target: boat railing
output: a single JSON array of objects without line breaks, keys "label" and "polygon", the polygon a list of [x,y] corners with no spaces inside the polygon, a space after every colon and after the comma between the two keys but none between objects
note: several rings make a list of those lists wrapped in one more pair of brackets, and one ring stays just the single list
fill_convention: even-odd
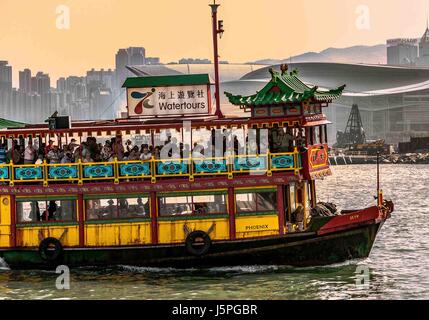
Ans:
[{"label": "boat railing", "polygon": [[191,181],[198,177],[226,176],[231,179],[238,175],[248,174],[272,176],[273,172],[285,172],[290,171],[297,175],[301,169],[301,157],[296,147],[293,152],[246,155],[233,155],[222,157],[215,157],[159,159],[152,158],[148,160],[124,161],[98,162],[86,163],[79,160],[77,163],[49,164],[45,161],[41,164],[0,164],[0,182],[6,183],[12,186],[18,183],[41,183],[45,186],[57,182],[85,184],[90,182],[111,181],[117,183],[132,179],[147,179],[156,184],[159,179],[175,177],[187,178]]}]

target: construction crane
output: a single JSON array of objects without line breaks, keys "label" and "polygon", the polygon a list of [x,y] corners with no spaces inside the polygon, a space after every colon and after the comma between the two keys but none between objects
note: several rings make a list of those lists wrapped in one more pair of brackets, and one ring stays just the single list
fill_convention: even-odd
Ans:
[{"label": "construction crane", "polygon": [[337,143],[332,147],[337,148],[345,149],[346,148],[350,151],[355,151],[362,152],[366,154],[373,155],[379,152],[383,152],[385,149],[385,140],[380,139],[375,141],[367,142],[358,106],[357,104],[353,104],[351,112],[348,119],[346,127],[344,132],[338,131],[337,134]]},{"label": "construction crane", "polygon": [[344,148],[351,147],[357,145],[366,143],[366,139],[360,114],[359,109],[357,104],[353,104],[351,112],[348,119],[346,127],[344,132],[338,131],[337,134],[337,142],[335,147],[340,148]]}]

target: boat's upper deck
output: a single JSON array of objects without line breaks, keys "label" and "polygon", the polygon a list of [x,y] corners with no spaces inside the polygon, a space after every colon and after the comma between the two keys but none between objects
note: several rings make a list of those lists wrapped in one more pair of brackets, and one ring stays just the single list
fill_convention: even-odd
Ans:
[{"label": "boat's upper deck", "polygon": [[60,183],[82,185],[97,183],[147,182],[151,185],[167,185],[173,181],[223,181],[226,185],[232,181],[255,176],[261,177],[290,176],[307,179],[312,179],[329,174],[329,165],[326,127],[329,123],[322,109],[342,94],[344,86],[328,91],[321,91],[316,87],[310,88],[298,79],[296,71],[288,72],[285,64],[279,72],[270,69],[272,80],[261,90],[251,97],[226,93],[230,102],[244,110],[242,117],[229,117],[213,116],[211,112],[210,85],[207,75],[174,76],[131,78],[126,80],[128,117],[109,121],[75,121],[65,126],[56,126],[58,117],[48,118],[49,124],[28,125],[0,130],[0,181],[9,186],[30,185],[54,186]]}]

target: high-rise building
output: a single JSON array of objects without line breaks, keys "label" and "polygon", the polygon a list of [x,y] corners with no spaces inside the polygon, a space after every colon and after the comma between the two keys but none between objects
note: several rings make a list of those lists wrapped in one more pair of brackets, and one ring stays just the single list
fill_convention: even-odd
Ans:
[{"label": "high-rise building", "polygon": [[65,93],[66,91],[66,79],[63,77],[62,77],[57,80],[57,84],[56,86],[57,92],[61,93]]},{"label": "high-rise building", "polygon": [[89,97],[91,98],[94,92],[100,90],[113,90],[114,86],[114,73],[111,69],[105,70],[104,69],[98,70],[93,69],[87,72],[86,79],[86,86]]},{"label": "high-rise building", "polygon": [[127,77],[128,73],[126,67],[129,63],[129,55],[127,49],[119,49],[118,53],[116,55],[115,59],[116,65],[116,69],[115,71],[116,75],[115,80],[116,84],[116,88],[120,88],[124,82]]},{"label": "high-rise building", "polygon": [[145,58],[146,56],[144,47],[131,47],[128,49],[129,59],[129,65],[133,66],[140,65],[144,65],[145,63]]},{"label": "high-rise building", "polygon": [[395,39],[387,40],[387,63],[390,65],[406,65],[429,66],[429,22],[425,31],[421,38],[413,39]]},{"label": "high-rise building", "polygon": [[35,77],[31,77],[31,91],[40,95],[51,92],[50,91],[50,79],[49,75],[42,72],[38,72]]},{"label": "high-rise building", "polygon": [[12,88],[12,66],[8,66],[8,61],[0,61],[0,91],[6,91],[11,92]]},{"label": "high-rise building", "polygon": [[418,56],[418,39],[391,39],[387,41],[387,63],[390,65],[413,65],[416,63]]},{"label": "high-rise building", "polygon": [[23,69],[25,70],[19,72],[19,90],[24,93],[31,93],[31,70],[27,69]]},{"label": "high-rise building", "polygon": [[132,76],[132,74],[127,70],[126,66],[136,66],[148,64],[159,64],[161,60],[157,57],[150,57],[146,58],[146,51],[144,47],[128,47],[130,48],[119,49],[116,55],[115,60],[115,64],[116,68],[115,73],[115,85],[116,89],[120,88],[124,82],[127,77]]}]

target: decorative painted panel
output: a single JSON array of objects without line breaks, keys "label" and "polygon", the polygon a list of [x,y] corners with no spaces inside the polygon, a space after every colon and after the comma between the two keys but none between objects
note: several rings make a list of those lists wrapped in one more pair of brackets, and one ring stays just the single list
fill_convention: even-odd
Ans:
[{"label": "decorative painted panel", "polygon": [[43,179],[43,172],[42,167],[35,167],[37,166],[31,167],[32,166],[28,167],[16,167],[14,168],[15,172],[15,179],[18,180],[34,180]]},{"label": "decorative painted panel", "polygon": [[105,165],[85,165],[84,163],[83,168],[83,174],[84,178],[101,178],[114,177],[114,166],[113,164]]},{"label": "decorative painted panel", "polygon": [[66,166],[50,166],[48,169],[48,175],[49,179],[77,179],[78,177],[78,165],[68,166],[64,165]]},{"label": "decorative painted panel", "polygon": [[294,166],[294,157],[291,155],[281,155],[279,156],[273,156],[272,159],[272,168],[275,169],[293,168]]},{"label": "decorative painted panel", "polygon": [[270,109],[270,115],[273,116],[283,116],[285,115],[285,111],[283,106],[271,106]]},{"label": "decorative painted panel", "polygon": [[253,112],[252,110],[253,117],[265,117],[269,116],[269,110],[268,108],[264,106],[265,107],[253,107]]},{"label": "decorative painted panel", "polygon": [[195,171],[197,174],[204,173],[212,173],[223,172],[227,172],[227,168],[226,161],[224,160],[206,160],[202,161],[196,161],[195,164]]},{"label": "decorative painted panel", "polygon": [[286,111],[286,115],[289,116],[299,116],[301,113],[301,106],[299,105],[294,105],[289,107],[288,107]]},{"label": "decorative painted panel", "polygon": [[263,170],[267,170],[267,164],[266,157],[249,157],[243,156],[241,157],[235,158],[234,163],[234,169],[235,171],[239,171],[244,170],[242,171]]},{"label": "decorative painted panel", "polygon": [[119,174],[121,177],[132,176],[146,176],[150,175],[150,163],[146,162],[147,163],[138,163],[120,164],[119,167]]},{"label": "decorative painted panel", "polygon": [[187,174],[188,170],[187,162],[183,161],[162,161],[157,163],[157,173],[160,175],[166,175]]},{"label": "decorative painted panel", "polygon": [[329,159],[327,150],[327,146],[320,147],[316,146],[313,146],[309,151],[309,161],[311,169],[320,169],[318,168],[329,166]]},{"label": "decorative painted panel", "polygon": [[3,166],[5,167],[0,167],[0,179],[5,179],[5,180],[10,178],[9,173],[9,167],[7,166]]}]

